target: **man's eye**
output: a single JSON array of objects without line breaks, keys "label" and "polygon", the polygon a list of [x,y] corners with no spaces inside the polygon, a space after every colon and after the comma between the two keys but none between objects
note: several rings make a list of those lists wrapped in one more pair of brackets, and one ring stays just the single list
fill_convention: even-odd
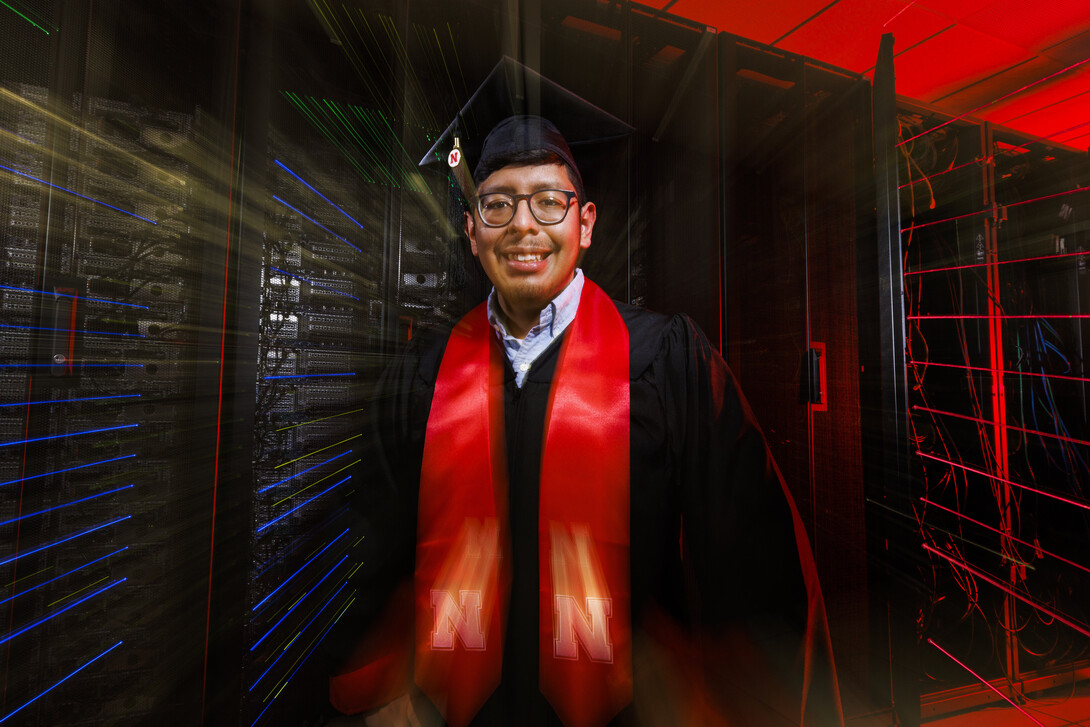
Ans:
[{"label": "man's eye", "polygon": [[556,207],[564,205],[564,200],[561,196],[547,195],[537,197],[536,202],[539,207]]},{"label": "man's eye", "polygon": [[510,206],[510,200],[500,197],[502,198],[485,198],[482,202],[483,207],[488,210],[503,210]]}]

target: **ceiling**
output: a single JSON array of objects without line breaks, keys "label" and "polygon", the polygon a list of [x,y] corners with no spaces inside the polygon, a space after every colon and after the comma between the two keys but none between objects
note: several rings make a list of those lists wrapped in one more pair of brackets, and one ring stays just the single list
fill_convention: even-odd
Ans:
[{"label": "ceiling", "polygon": [[870,76],[876,59],[881,35],[891,32],[894,37],[895,69],[898,94],[953,116],[966,115],[1053,142],[1084,150],[1090,147],[1090,0],[761,0],[754,2],[727,0],[643,0],[648,6],[777,48]]}]

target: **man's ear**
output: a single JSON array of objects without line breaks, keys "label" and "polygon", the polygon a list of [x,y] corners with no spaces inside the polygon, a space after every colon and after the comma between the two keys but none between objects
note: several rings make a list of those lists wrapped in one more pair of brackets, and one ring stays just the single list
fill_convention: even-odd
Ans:
[{"label": "man's ear", "polygon": [[476,232],[475,221],[471,212],[464,212],[464,230],[470,242],[471,251],[474,256],[478,256],[478,251],[476,239]]},{"label": "man's ear", "polygon": [[593,229],[596,219],[596,209],[593,202],[588,202],[580,209],[580,247],[585,249],[590,247]]}]

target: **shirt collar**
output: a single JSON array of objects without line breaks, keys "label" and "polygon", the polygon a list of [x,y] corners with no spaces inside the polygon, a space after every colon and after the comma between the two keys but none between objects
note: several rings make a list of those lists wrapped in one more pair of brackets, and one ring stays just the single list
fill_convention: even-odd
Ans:
[{"label": "shirt collar", "polygon": [[[551,301],[542,309],[536,329],[548,328],[550,338],[554,338],[566,329],[575,316],[583,287],[584,277],[581,269],[577,268],[573,280]],[[487,311],[490,324],[502,338],[510,337],[500,315],[496,290],[494,286],[487,300]]]}]

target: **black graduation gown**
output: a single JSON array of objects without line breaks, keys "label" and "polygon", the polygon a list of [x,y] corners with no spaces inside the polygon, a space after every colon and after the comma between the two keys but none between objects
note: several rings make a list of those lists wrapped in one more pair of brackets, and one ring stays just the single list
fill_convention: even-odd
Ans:
[{"label": "black graduation gown", "polygon": [[[633,640],[634,703],[616,718],[613,724],[724,724],[769,727],[799,723],[806,679],[806,725],[839,725],[839,704],[823,610],[809,547],[769,450],[725,362],[694,323],[685,316],[668,317],[617,302],[630,336],[631,454],[631,576]],[[357,491],[355,507],[366,531],[364,567],[360,572],[361,607],[343,620],[350,630],[372,618],[397,583],[411,582],[415,549],[416,501],[426,428],[435,381],[449,331],[420,332],[385,373],[376,391],[372,440],[375,481]],[[512,583],[501,687],[482,708],[473,725],[551,725],[560,723],[538,689],[538,490],[545,410],[563,336],[536,360],[520,390],[507,363],[505,394]],[[431,705],[417,695],[417,710],[428,712]]]}]

